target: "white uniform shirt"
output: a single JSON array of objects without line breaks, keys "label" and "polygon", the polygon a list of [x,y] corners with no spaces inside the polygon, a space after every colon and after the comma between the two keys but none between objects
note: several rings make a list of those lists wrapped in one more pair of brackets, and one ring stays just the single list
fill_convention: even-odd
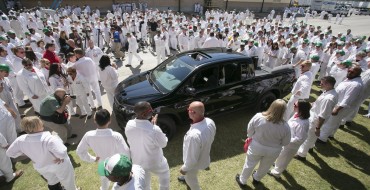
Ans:
[{"label": "white uniform shirt", "polygon": [[262,115],[262,113],[258,113],[249,121],[248,126],[248,137],[252,138],[252,139],[260,144],[265,146],[279,148],[286,145],[290,142],[291,136],[289,125],[285,122],[279,124],[275,124],[266,120],[265,116]]},{"label": "white uniform shirt", "polygon": [[112,190],[144,190],[145,186],[146,188],[145,181],[145,172],[141,166],[133,164],[132,167],[132,171],[133,175],[130,181],[127,183],[121,186],[120,186],[116,183],[113,184]]},{"label": "white uniform shirt", "polygon": [[294,115],[290,120],[289,118],[288,124],[290,128],[291,134],[291,138],[290,142],[288,146],[290,148],[297,148],[307,139],[309,126],[309,120],[307,119],[304,120],[299,118],[298,116],[296,119]]},{"label": "white uniform shirt", "polygon": [[216,133],[216,126],[213,120],[209,118],[204,118],[203,120],[195,124],[191,124],[190,128],[184,137],[183,148],[183,160],[184,164],[181,168],[182,171],[197,170],[208,168],[210,164],[210,152],[212,144],[214,140],[214,137]]},{"label": "white uniform shirt", "polygon": [[353,79],[346,79],[338,85],[335,89],[335,90],[338,94],[338,103],[337,105],[341,107],[350,107],[354,105],[357,98],[361,95],[363,87],[363,83],[362,82],[361,77],[357,77]]},{"label": "white uniform shirt", "polygon": [[363,83],[363,94],[361,99],[364,100],[370,96],[370,69],[367,70],[361,74],[361,78]]},{"label": "white uniform shirt", "polygon": [[336,82],[335,86],[336,88],[339,84],[340,83],[345,79],[346,79],[346,77],[348,69],[346,68],[339,68],[336,63],[335,65],[332,66],[329,73],[330,75],[331,76],[335,78]]},{"label": "white uniform shirt", "polygon": [[[65,79],[61,76],[59,76],[55,74],[51,76],[48,78],[48,82],[49,80],[51,90],[54,91],[58,88],[63,88],[64,90],[64,83]],[[47,79],[47,76],[46,77]]]},{"label": "white uniform shirt", "polygon": [[304,73],[303,72],[294,85],[291,93],[294,95],[299,91],[300,91],[301,95],[295,95],[297,96],[301,99],[308,99],[310,94],[311,87],[312,81],[312,73],[309,71],[308,71]]},{"label": "white uniform shirt", "polygon": [[128,52],[136,52],[138,48],[138,46],[137,39],[133,36],[129,37],[131,38],[127,38],[128,44]]},{"label": "white uniform shirt", "polygon": [[98,158],[99,156],[101,161],[116,154],[122,154],[130,158],[130,151],[123,137],[120,133],[116,132],[109,128],[104,129],[98,129],[89,131],[85,133],[78,146],[76,152],[81,159],[87,162],[94,162],[96,159],[96,157],[91,155],[88,151],[90,147]]},{"label": "white uniform shirt", "polygon": [[312,105],[312,107],[310,111],[310,117],[312,120],[316,120],[319,117],[326,120],[331,116],[332,111],[338,100],[338,96],[337,92],[333,89],[332,90],[323,92],[316,100]]},{"label": "white uniform shirt", "polygon": [[27,71],[29,70],[23,69],[17,73],[17,82],[19,86],[19,87],[23,92],[26,95],[31,98],[32,96],[36,95],[40,97],[46,96],[50,91],[43,73],[39,70],[36,68],[34,68],[35,72]]},{"label": "white uniform shirt", "polygon": [[72,95],[81,95],[86,94],[91,92],[91,90],[90,86],[87,81],[81,74],[77,73],[76,78],[73,80],[71,76],[68,76],[69,90]]},{"label": "white uniform shirt", "polygon": [[101,82],[103,87],[109,89],[115,89],[117,87],[118,83],[118,74],[116,69],[111,66],[106,66],[104,70],[101,70],[99,67],[99,73]]},{"label": "white uniform shirt", "polygon": [[92,59],[88,57],[83,57],[76,61],[75,64],[71,67],[73,67],[88,81],[98,81],[97,73],[96,70],[96,66]]},{"label": "white uniform shirt", "polygon": [[130,146],[131,156],[133,163],[141,166],[145,169],[151,168],[154,165],[162,163],[165,159],[162,148],[166,147],[168,140],[166,136],[162,131],[157,125],[153,125],[150,121],[146,120],[134,119],[128,121],[126,125],[125,132],[127,139],[127,141]]},{"label": "white uniform shirt", "polygon": [[[0,93],[0,99],[4,101],[7,105],[10,105],[14,103],[13,92],[12,87],[11,87],[9,79],[6,77],[2,79],[0,79],[0,85],[1,83],[3,85],[3,89]],[[15,109],[14,111],[16,111]]]},{"label": "white uniform shirt", "polygon": [[102,57],[103,53],[103,51],[98,47],[95,46],[91,49],[89,46],[86,50],[86,54],[85,55],[93,60],[96,66],[100,65],[99,64],[100,58]]},{"label": "white uniform shirt", "polygon": [[215,37],[208,37],[205,41],[202,48],[218,47],[221,47],[219,40]]},{"label": "white uniform shirt", "polygon": [[11,145],[6,152],[7,156],[14,158],[21,156],[24,154],[31,159],[33,163],[35,168],[42,168],[46,166],[55,164],[54,160],[58,158],[60,159],[64,159],[68,157],[67,150],[62,141],[59,137],[52,135],[47,130],[43,132],[23,135],[17,138]]}]

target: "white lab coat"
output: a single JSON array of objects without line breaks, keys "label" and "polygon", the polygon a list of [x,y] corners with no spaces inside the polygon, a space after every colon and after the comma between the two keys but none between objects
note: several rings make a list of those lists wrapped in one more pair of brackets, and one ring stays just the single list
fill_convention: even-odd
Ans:
[{"label": "white lab coat", "polygon": [[100,76],[98,71],[99,69],[99,62],[101,58],[104,53],[103,52],[99,47],[95,46],[91,49],[89,46],[86,50],[86,52],[85,56],[90,58],[94,61],[95,65],[95,69],[96,69],[98,76],[97,74],[98,80],[100,80]]},{"label": "white lab coat", "polygon": [[80,107],[81,113],[81,115],[85,115],[87,114],[91,115],[91,109],[88,103],[87,99],[88,99],[87,95],[89,92],[89,96],[92,96],[90,92],[91,92],[91,89],[89,84],[87,81],[81,74],[77,73],[76,78],[73,80],[71,76],[68,76],[69,89],[69,93],[76,96],[76,104]]},{"label": "white lab coat", "polygon": [[112,107],[113,107],[114,99],[114,93],[116,88],[118,84],[118,74],[116,69],[111,66],[107,66],[104,70],[99,69],[99,71],[101,78],[101,83],[104,89],[106,90],[109,102],[111,106]]}]

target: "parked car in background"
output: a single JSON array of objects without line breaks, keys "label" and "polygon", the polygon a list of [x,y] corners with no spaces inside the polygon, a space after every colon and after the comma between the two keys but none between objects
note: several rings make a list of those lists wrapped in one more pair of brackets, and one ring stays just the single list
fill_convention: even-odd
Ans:
[{"label": "parked car in background", "polygon": [[205,116],[221,115],[226,112],[243,108],[249,108],[253,111],[259,111],[266,110],[275,99],[283,97],[290,93],[295,77],[294,69],[290,66],[283,66],[271,69],[263,67],[257,69],[256,64],[253,60],[257,60],[235,52],[231,52],[223,48],[210,48],[208,49],[201,49],[180,53],[169,58],[153,69],[130,77],[120,82],[115,92],[115,99],[113,108],[118,124],[123,129],[128,121],[134,117],[133,106],[140,101],[148,101],[159,115],[157,123],[169,139],[173,137],[177,127],[188,122],[187,108],[190,103],[194,101],[202,101],[205,105],[206,109]]},{"label": "parked car in background", "polygon": [[360,9],[358,13],[358,15],[370,15],[370,10],[368,9]]}]

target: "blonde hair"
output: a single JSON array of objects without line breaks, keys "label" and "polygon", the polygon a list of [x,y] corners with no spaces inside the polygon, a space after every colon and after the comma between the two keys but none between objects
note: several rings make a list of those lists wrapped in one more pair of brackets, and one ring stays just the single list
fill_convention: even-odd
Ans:
[{"label": "blonde hair", "polygon": [[266,120],[275,124],[277,124],[284,121],[283,117],[286,110],[287,106],[284,100],[280,99],[276,99],[270,106],[267,111],[263,112],[262,113],[263,116],[265,116]]},{"label": "blonde hair", "polygon": [[50,62],[48,59],[44,58],[43,58],[40,60],[40,64],[41,68],[45,68],[45,67],[48,62],[50,66]]},{"label": "blonde hair", "polygon": [[306,60],[302,62],[301,65],[305,65],[311,69],[312,65],[312,62],[310,60]]},{"label": "blonde hair", "polygon": [[21,126],[23,130],[27,133],[32,133],[40,131],[40,130],[43,126],[43,124],[39,117],[35,116],[30,116],[28,117],[24,117],[21,122]]}]

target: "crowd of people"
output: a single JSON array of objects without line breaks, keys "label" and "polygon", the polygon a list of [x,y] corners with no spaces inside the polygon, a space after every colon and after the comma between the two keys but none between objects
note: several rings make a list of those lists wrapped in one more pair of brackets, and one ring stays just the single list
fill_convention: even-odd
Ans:
[{"label": "crowd of people", "polygon": [[[157,125],[153,110],[148,102],[138,102],[134,108],[136,118],[128,122],[125,131],[127,144],[121,134],[109,129],[110,114],[102,105],[100,85],[105,89],[111,108],[114,100],[114,90],[118,84],[117,66],[107,53],[111,50],[116,61],[125,62],[125,53],[129,56],[125,67],[132,67],[132,57],[136,56],[139,65],[144,63],[138,52],[142,48],[151,47],[156,53],[158,64],[174,52],[178,53],[199,48],[224,47],[257,59],[259,67],[270,69],[287,65],[294,66],[297,79],[287,103],[279,99],[272,103],[267,111],[255,115],[248,124],[248,142],[246,162],[241,173],[236,176],[237,183],[243,188],[258,162],[260,167],[253,175],[253,183],[258,183],[267,173],[278,178],[294,157],[303,161],[316,142],[325,143],[333,137],[339,126],[345,124],[349,126],[360,107],[370,94],[370,43],[366,36],[355,36],[349,28],[346,34],[334,34],[330,27],[323,28],[296,21],[295,14],[289,17],[285,11],[282,16],[271,11],[267,18],[254,19],[254,14],[248,10],[243,12],[208,10],[203,15],[197,4],[194,15],[149,9],[144,4],[129,11],[117,4],[103,17],[98,10],[92,12],[88,5],[83,8],[67,6],[49,14],[36,9],[19,12],[11,11],[7,14],[1,12],[0,31],[0,146],[0,180],[10,182],[22,175],[22,171],[13,172],[11,159],[24,154],[33,161],[35,169],[47,180],[49,189],[76,189],[73,167],[67,154],[68,139],[77,137],[72,132],[70,117],[91,119],[95,111],[94,120],[98,129],[86,133],[77,148],[77,153],[82,160],[89,162],[100,162],[101,189],[109,189],[109,181],[115,182],[113,189],[150,189],[150,173],[159,176],[159,189],[170,189],[169,167],[162,150],[167,144],[167,138]],[[215,122],[204,116],[205,107],[200,101],[189,104],[188,114],[193,123],[184,138],[182,176],[177,178],[194,190],[200,189],[197,175],[199,170],[206,169],[210,163],[209,154],[216,130]],[[318,82],[323,92],[312,105],[307,102],[313,82]],[[32,106],[36,116],[27,118],[19,109]],[[87,152],[91,148],[96,156]],[[274,169],[269,170],[275,161]],[[76,104],[81,113],[77,113]],[[52,132],[44,131],[44,127]],[[370,111],[365,116],[370,117]]]}]

